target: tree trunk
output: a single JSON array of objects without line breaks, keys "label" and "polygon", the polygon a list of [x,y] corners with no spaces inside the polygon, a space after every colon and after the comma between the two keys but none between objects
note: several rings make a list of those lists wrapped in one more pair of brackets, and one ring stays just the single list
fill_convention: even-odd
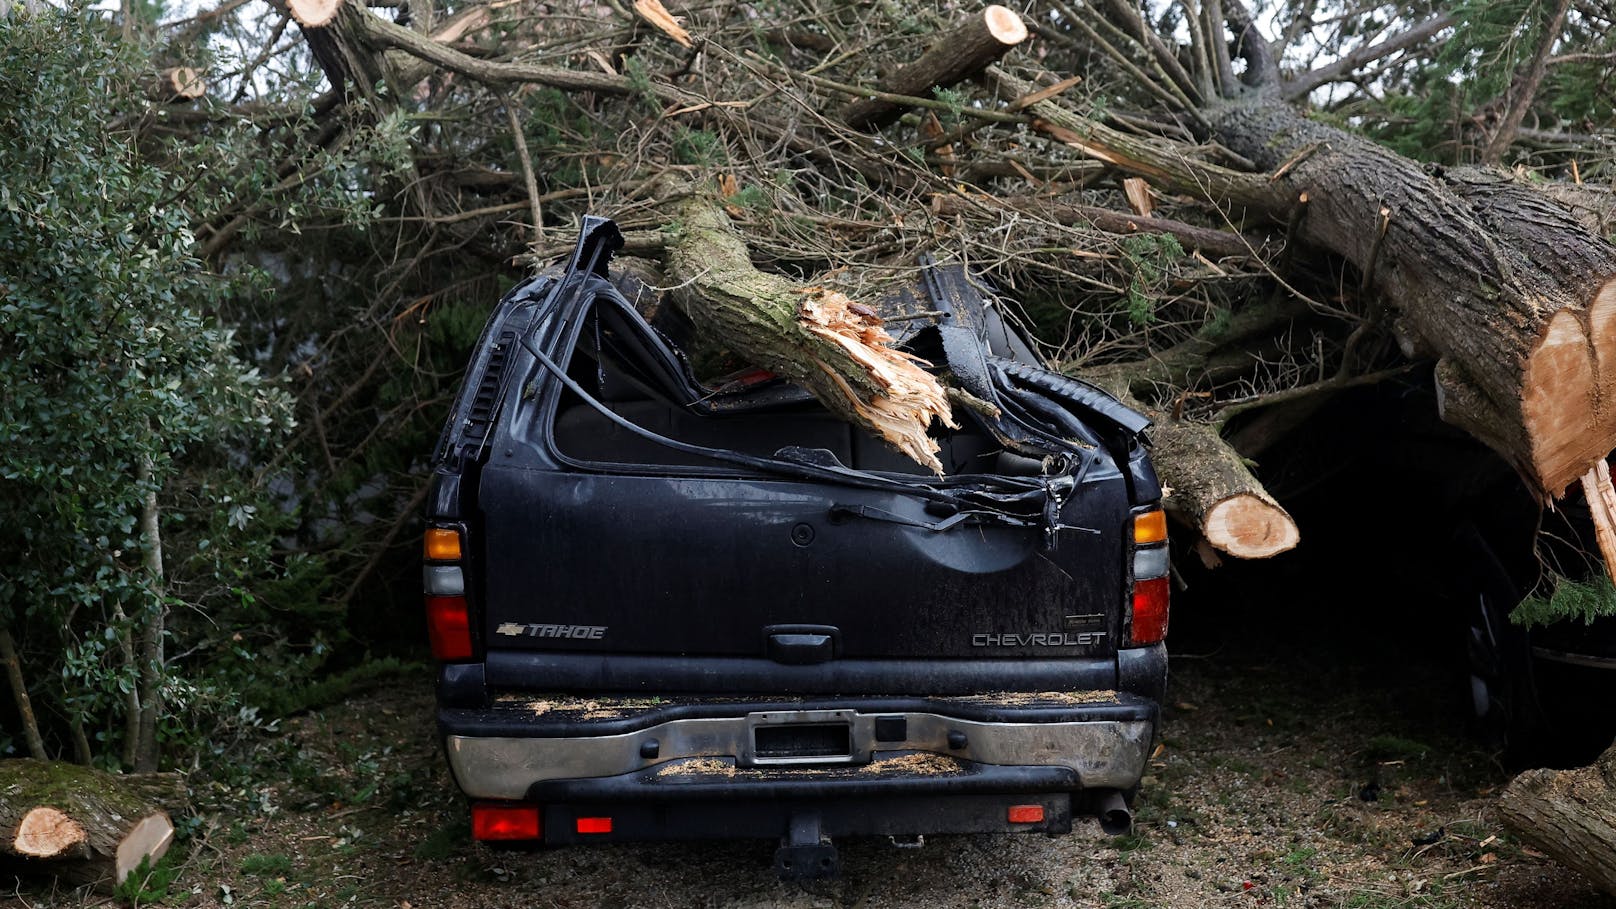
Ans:
[{"label": "tree trunk", "polygon": [[5,670],[30,754],[34,759],[43,760],[47,757],[24,677],[11,633],[9,629],[0,628],[0,662],[4,663]]},{"label": "tree trunk", "polygon": [[1214,134],[1226,145],[1267,170],[1292,165],[1273,185],[1278,192],[1262,206],[1280,218],[1300,192],[1311,200],[1297,234],[1306,243],[1339,253],[1367,275],[1371,289],[1393,309],[1405,352],[1432,351],[1437,357],[1443,418],[1496,449],[1543,493],[1554,497],[1616,447],[1616,248],[1538,193],[1503,176],[1480,180],[1474,172],[1434,173],[1378,145],[1307,119],[1285,105],[1235,105],[1212,115]]},{"label": "tree trunk", "polygon": [[[1018,14],[1004,6],[992,5],[937,39],[922,56],[885,79],[880,87],[884,94],[918,97],[928,97],[934,88],[947,88],[975,75],[1026,39],[1028,30]],[[904,111],[902,104],[879,98],[867,98],[850,104],[843,113],[843,120],[854,129],[874,129],[896,120]]]},{"label": "tree trunk", "polygon": [[1497,804],[1504,823],[1522,840],[1581,873],[1606,892],[1616,896],[1616,787],[1616,745],[1588,767],[1565,771],[1538,769],[1524,772],[1509,785]]},{"label": "tree trunk", "polygon": [[163,806],[177,807],[183,803],[183,783],[176,775],[149,775],[123,777],[72,764],[29,760],[0,761],[0,859],[17,872],[52,875],[72,886],[91,884],[110,890],[148,857],[153,863],[163,856],[173,841],[173,826]]},{"label": "tree trunk", "polygon": [[729,218],[715,200],[690,193],[665,207],[679,226],[665,249],[669,279],[675,282],[674,301],[698,327],[750,361],[809,389],[833,414],[866,429],[918,463],[940,474],[939,445],[927,435],[933,418],[956,427],[944,389],[912,358],[889,347],[890,339],[872,310],[827,287],[801,284],[755,269]]},{"label": "tree trunk", "polygon": [[157,719],[162,710],[162,683],[165,665],[166,585],[157,490],[150,456],[143,456],[137,467],[137,480],[145,489],[140,520],[141,533],[145,547],[144,564],[154,601],[145,621],[140,641],[138,683],[140,690],[140,704],[138,740],[133,769],[139,772],[152,772],[158,768]]}]

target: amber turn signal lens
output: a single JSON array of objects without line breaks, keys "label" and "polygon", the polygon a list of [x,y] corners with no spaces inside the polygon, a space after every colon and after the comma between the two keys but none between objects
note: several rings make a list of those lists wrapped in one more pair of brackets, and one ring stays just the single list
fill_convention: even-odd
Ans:
[{"label": "amber turn signal lens", "polygon": [[431,528],[426,531],[424,542],[424,557],[429,560],[438,561],[458,560],[462,558],[461,541],[457,530],[443,528]]},{"label": "amber turn signal lens", "polygon": [[1161,542],[1167,540],[1167,527],[1165,513],[1161,510],[1156,510],[1135,515],[1133,519],[1134,543],[1139,544],[1145,544]]}]

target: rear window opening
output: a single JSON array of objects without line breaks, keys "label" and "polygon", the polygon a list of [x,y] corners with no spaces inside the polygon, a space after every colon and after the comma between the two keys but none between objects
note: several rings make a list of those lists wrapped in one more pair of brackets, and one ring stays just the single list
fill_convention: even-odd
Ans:
[{"label": "rear window opening", "polygon": [[[614,414],[652,433],[693,445],[766,458],[787,447],[829,451],[843,466],[866,471],[930,476],[929,471],[865,431],[834,416],[796,387],[777,379],[754,380],[744,391],[719,393],[694,383],[687,374],[673,375],[662,356],[672,351],[660,339],[636,337],[643,330],[607,306],[596,306],[586,318],[580,341],[567,365],[569,376]],[[710,467],[720,462],[665,446],[620,426],[574,392],[561,388],[551,433],[554,444],[563,456],[581,462]],[[961,430],[946,430],[934,436],[941,446],[940,457],[947,475],[1027,472],[1001,458],[1002,449],[992,437],[970,425]],[[703,411],[722,402],[721,414]]]}]

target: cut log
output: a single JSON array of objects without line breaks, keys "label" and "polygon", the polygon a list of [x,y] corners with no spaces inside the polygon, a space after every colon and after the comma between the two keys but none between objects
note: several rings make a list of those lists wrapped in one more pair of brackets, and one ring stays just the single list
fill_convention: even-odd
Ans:
[{"label": "cut log", "polygon": [[[1105,390],[1131,408],[1146,414],[1154,422],[1150,430],[1152,462],[1165,492],[1163,507],[1176,521],[1200,534],[1202,541],[1219,552],[1241,559],[1269,558],[1294,548],[1300,541],[1299,529],[1287,511],[1270,495],[1239,454],[1213,426],[1174,419],[1171,415],[1139,403],[1131,389],[1168,376],[1175,367],[1160,363],[1130,371],[1126,365],[1075,372]],[[1206,363],[1209,349],[1194,340],[1185,344],[1178,359]],[[1264,323],[1274,312],[1243,313],[1241,331]],[[1202,561],[1214,568],[1213,562],[1203,550]]]},{"label": "cut log", "polygon": [[918,360],[889,346],[891,339],[872,310],[831,289],[761,272],[753,267],[744,245],[718,200],[688,192],[667,206],[671,220],[679,225],[664,251],[669,280],[675,282],[674,301],[697,326],[741,357],[809,389],[832,413],[869,431],[920,464],[940,474],[939,445],[927,434],[933,419],[956,428],[945,390]]},{"label": "cut log", "polygon": [[175,829],[164,807],[183,804],[183,785],[177,776],[153,774],[119,776],[79,765],[23,759],[0,762],[0,860],[17,872],[54,876],[70,886],[90,884],[108,889],[123,881],[143,860],[158,861],[170,847]]},{"label": "cut log", "polygon": [[1616,745],[1588,767],[1565,771],[1542,769],[1526,771],[1511,782],[1497,804],[1501,819],[1520,839],[1577,871],[1606,892],[1616,896],[1616,787]]},{"label": "cut log", "polygon": [[1170,515],[1195,530],[1215,549],[1230,556],[1245,559],[1268,558],[1294,548],[1300,540],[1299,529],[1288,512],[1276,502],[1247,467],[1242,458],[1209,426],[1178,421],[1158,415],[1158,423],[1151,431],[1153,461],[1163,485],[1172,490],[1163,502]]},{"label": "cut log", "polygon": [[[947,88],[975,75],[1026,39],[1029,31],[1018,14],[1004,6],[992,5],[938,38],[920,58],[896,71],[881,83],[880,88],[884,94],[918,97],[928,97],[934,88]],[[878,128],[897,119],[904,111],[903,105],[881,98],[868,98],[853,103],[844,110],[843,121],[855,129],[868,130]]]},{"label": "cut log", "polygon": [[192,67],[180,66],[165,69],[157,73],[146,81],[145,87],[148,97],[160,103],[181,103],[198,100],[206,95],[206,82],[202,72]]}]

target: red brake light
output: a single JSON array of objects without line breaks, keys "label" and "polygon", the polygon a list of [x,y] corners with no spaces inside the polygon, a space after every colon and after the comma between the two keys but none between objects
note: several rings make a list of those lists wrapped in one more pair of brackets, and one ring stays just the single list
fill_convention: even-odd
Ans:
[{"label": "red brake light", "polygon": [[576,822],[576,832],[580,834],[608,834],[612,832],[613,825],[611,817],[577,817]]},{"label": "red brake light", "polygon": [[484,803],[477,803],[472,806],[472,823],[474,839],[481,841],[535,840],[540,838],[542,831],[539,806],[527,804],[508,805]]},{"label": "red brake light", "polygon": [[1128,642],[1130,646],[1140,646],[1154,644],[1164,640],[1168,631],[1169,608],[1169,579],[1164,577],[1135,581],[1134,585],[1131,629]]},{"label": "red brake light", "polygon": [[430,643],[433,656],[436,660],[445,662],[472,659],[473,652],[467,603],[464,596],[429,596],[425,597]]}]

